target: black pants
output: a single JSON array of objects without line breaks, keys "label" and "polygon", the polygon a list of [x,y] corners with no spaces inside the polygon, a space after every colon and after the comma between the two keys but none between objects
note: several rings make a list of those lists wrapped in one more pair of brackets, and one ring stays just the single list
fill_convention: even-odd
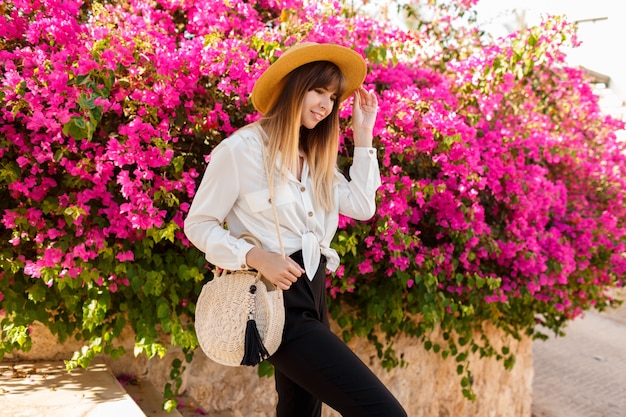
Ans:
[{"label": "black pants", "polygon": [[[395,398],[369,368],[330,330],[326,310],[325,267],[326,261],[324,256],[312,282],[305,274],[284,293],[286,312],[286,320],[282,344],[276,353],[269,358],[275,369],[275,378],[278,395],[277,417],[320,417],[323,402],[327,404],[345,417],[406,417],[406,412]],[[290,256],[302,266],[302,255],[300,251]]]}]

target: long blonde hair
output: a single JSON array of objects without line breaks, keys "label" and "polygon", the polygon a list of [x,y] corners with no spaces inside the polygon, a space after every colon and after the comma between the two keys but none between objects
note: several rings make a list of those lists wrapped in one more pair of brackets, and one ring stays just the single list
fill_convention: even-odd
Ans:
[{"label": "long blonde hair", "polygon": [[[317,88],[334,88],[337,98],[344,93],[346,81],[340,70],[335,64],[325,61],[315,61],[297,68],[288,75],[283,89],[275,104],[259,121],[268,137],[267,142],[269,168],[274,166],[280,153],[281,172],[284,177],[290,171],[294,173],[298,171],[300,150],[304,153],[310,168],[315,204],[330,211],[334,206],[332,189],[335,184],[339,133],[339,103],[335,102],[330,114],[310,130],[301,125],[301,116],[304,97],[307,92]],[[272,187],[274,183],[274,169],[270,169],[268,181]]]}]

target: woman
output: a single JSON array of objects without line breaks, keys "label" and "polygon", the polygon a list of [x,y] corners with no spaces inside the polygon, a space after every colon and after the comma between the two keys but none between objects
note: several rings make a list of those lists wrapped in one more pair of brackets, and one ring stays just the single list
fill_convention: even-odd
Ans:
[{"label": "woman", "polygon": [[[337,228],[339,213],[360,220],[369,219],[375,212],[375,193],[381,182],[375,150],[372,146],[373,130],[378,108],[377,97],[361,86],[366,74],[365,60],[353,50],[337,45],[306,42],[290,48],[260,76],[252,91],[252,103],[263,116],[260,120],[238,131],[215,148],[185,222],[185,233],[193,244],[205,253],[209,262],[225,269],[255,269],[284,292],[286,318],[281,347],[268,359],[274,366],[278,396],[277,417],[320,417],[322,403],[326,403],[346,417],[382,416],[387,417],[406,416],[406,412],[388,390],[343,342],[330,331],[326,310],[325,269],[336,270],[340,259],[330,245]],[[355,149],[349,181],[337,171],[339,103],[354,94],[352,125]],[[246,230],[262,242],[260,248],[237,237]],[[281,238],[278,240],[269,189],[273,190]],[[279,240],[288,256],[282,257]]]}]

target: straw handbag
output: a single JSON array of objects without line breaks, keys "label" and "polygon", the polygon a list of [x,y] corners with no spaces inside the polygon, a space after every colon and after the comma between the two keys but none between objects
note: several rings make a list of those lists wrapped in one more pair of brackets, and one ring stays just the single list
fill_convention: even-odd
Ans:
[{"label": "straw handbag", "polygon": [[[254,366],[266,359],[276,351],[281,343],[285,318],[285,314],[282,291],[256,272],[247,270],[231,271],[223,270],[220,274],[204,285],[196,305],[195,320],[195,327],[200,346],[206,355],[214,361],[227,366],[249,365]],[[274,187],[270,187],[272,205],[281,252],[285,257],[272,190]],[[261,244],[248,233],[239,236],[258,246]]]},{"label": "straw handbag", "polygon": [[204,285],[196,305],[195,327],[200,346],[206,355],[214,361],[227,366],[256,365],[276,351],[281,343],[285,317],[282,291],[263,278],[260,273],[246,270],[236,271],[222,270],[222,273]]}]

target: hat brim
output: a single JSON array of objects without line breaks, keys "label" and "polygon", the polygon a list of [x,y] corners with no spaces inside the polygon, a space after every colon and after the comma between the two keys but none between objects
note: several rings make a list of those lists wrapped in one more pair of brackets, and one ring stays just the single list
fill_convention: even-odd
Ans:
[{"label": "hat brim", "polygon": [[286,51],[259,77],[254,86],[251,95],[251,100],[256,110],[263,114],[267,113],[275,103],[283,89],[286,76],[295,69],[310,62],[323,61],[329,61],[338,66],[346,80],[346,90],[337,101],[341,102],[348,98],[363,82],[367,73],[366,63],[362,56],[353,50],[336,44],[320,44],[312,42],[306,42],[294,46]]}]

